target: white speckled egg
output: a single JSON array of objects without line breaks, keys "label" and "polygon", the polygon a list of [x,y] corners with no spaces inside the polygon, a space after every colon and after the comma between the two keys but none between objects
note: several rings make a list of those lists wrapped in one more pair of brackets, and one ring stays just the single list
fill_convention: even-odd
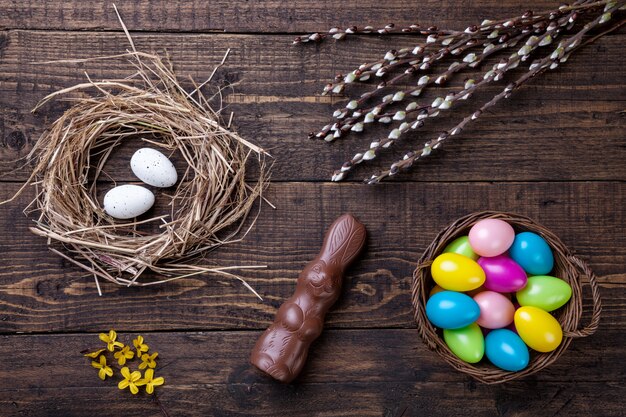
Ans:
[{"label": "white speckled egg", "polygon": [[115,187],[107,192],[104,197],[104,211],[112,217],[119,219],[129,219],[134,218],[148,211],[153,205],[155,201],[154,194],[149,190],[141,186],[128,184]]},{"label": "white speckled egg", "polygon": [[152,148],[141,148],[134,153],[130,162],[131,168],[134,174],[143,182],[152,186],[165,188],[173,186],[177,181],[177,173],[175,168],[171,161],[162,153]]}]

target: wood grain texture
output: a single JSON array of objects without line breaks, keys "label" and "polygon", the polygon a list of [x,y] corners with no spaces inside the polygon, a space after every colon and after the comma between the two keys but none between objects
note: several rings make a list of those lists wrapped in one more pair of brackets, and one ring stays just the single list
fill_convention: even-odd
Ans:
[{"label": "wood grain texture", "polygon": [[[321,87],[336,74],[383,55],[391,46],[412,46],[411,36],[371,37],[292,48],[289,44],[296,33],[326,30],[333,26],[423,23],[459,29],[483,19],[518,15],[523,9],[546,10],[558,5],[552,0],[499,0],[442,2],[431,0],[256,1],[138,0],[117,3],[139,50],[169,52],[180,77],[203,81],[228,48],[233,48],[226,66],[215,75],[218,86],[239,83],[226,95],[227,112],[233,111],[235,127],[245,137],[269,149],[276,159],[268,198],[279,207],[277,211],[264,205],[256,226],[245,240],[209,254],[204,262],[225,265],[267,264],[268,269],[241,274],[265,297],[261,303],[238,283],[206,275],[141,290],[103,284],[103,297],[98,297],[92,277],[47,250],[45,241],[27,232],[32,222],[21,213],[32,197],[32,189],[13,203],[0,207],[0,400],[1,416],[160,416],[158,405],[145,395],[134,397],[118,390],[114,381],[102,382],[79,351],[99,345],[97,333],[114,327],[126,342],[140,331],[162,359],[157,373],[167,378],[158,395],[171,416],[461,416],[623,416],[625,391],[626,273],[626,118],[625,28],[581,50],[558,70],[539,76],[414,170],[378,187],[326,183],[332,171],[385,131],[381,129],[328,144],[306,140],[306,134],[326,124],[333,108],[347,98],[320,98]],[[483,386],[450,368],[422,344],[415,328],[410,301],[411,275],[419,255],[445,225],[468,212],[490,209],[514,212],[532,217],[553,231],[598,273],[604,309],[598,334],[573,342],[564,356],[540,374],[498,386]],[[124,61],[40,64],[34,62],[93,57],[122,53],[128,45],[110,3],[70,0],[24,1],[0,0],[0,201],[12,196],[30,171],[21,161],[42,133],[70,104],[58,101],[31,115],[30,110],[46,94],[84,81],[84,71],[95,80],[129,76],[130,67]],[[319,250],[325,228],[343,212],[352,212],[366,225],[370,237],[362,257],[348,271],[341,298],[328,315],[324,333],[314,344],[303,374],[291,385],[280,385],[264,377],[248,364],[250,349],[294,287],[299,271]],[[106,168],[119,181],[135,180],[127,164],[132,151],[141,145],[138,141],[120,147]],[[355,182],[403,154],[399,149],[355,171]],[[453,120],[442,118],[406,141],[415,144],[436,135]],[[453,113],[459,118],[475,109],[466,102]],[[502,88],[492,85],[480,99]]]},{"label": "wood grain texture", "polygon": [[[445,224],[469,212],[489,209],[515,212],[532,217],[552,230],[574,251],[588,261],[601,280],[605,303],[606,327],[625,329],[626,281],[626,243],[625,214],[620,205],[626,192],[626,184],[614,182],[582,182],[578,183],[456,183],[422,184],[398,183],[375,187],[348,184],[290,183],[271,184],[267,197],[279,206],[277,211],[264,206],[255,228],[242,243],[230,245],[210,254],[207,261],[224,265],[267,265],[268,269],[241,273],[266,300],[262,303],[237,283],[210,276],[203,276],[148,288],[127,288],[103,283],[104,297],[98,297],[92,277],[48,251],[44,240],[31,235],[27,228],[30,222],[20,211],[28,202],[27,195],[10,205],[0,206],[0,277],[0,332],[98,331],[108,327],[143,331],[201,329],[264,329],[271,323],[278,307],[293,291],[298,272],[319,252],[324,230],[343,212],[352,212],[367,227],[369,239],[364,254],[348,272],[340,300],[327,317],[327,327],[335,328],[413,327],[410,299],[410,279],[418,257]],[[0,199],[6,199],[20,185],[6,182],[0,192]]]},{"label": "wood grain texture", "polygon": [[[389,0],[383,4],[375,0],[328,0],[310,1],[260,0],[234,2],[226,0],[213,0],[209,2],[198,0],[144,0],[120,2],[117,5],[127,26],[133,30],[188,32],[224,31],[229,32],[254,32],[258,33],[324,31],[336,25],[344,27],[352,25],[385,25],[390,22],[407,25],[417,22],[429,26],[434,24],[447,28],[463,29],[470,24],[477,24],[485,18],[504,18],[519,15],[520,5],[514,0],[482,0],[479,8],[470,1],[444,3],[434,0],[413,1],[409,0]],[[34,0],[0,2],[0,28],[83,30],[87,29],[104,30],[119,30],[118,20],[110,3],[73,0],[49,0],[42,2]],[[554,9],[556,5],[550,1],[532,0],[524,2],[524,7],[539,11]]]},{"label": "wood grain texture", "polygon": [[[626,368],[620,343],[623,339],[622,332],[602,328],[596,337],[575,341],[562,358],[545,371],[522,380],[498,386],[481,385],[454,371],[420,342],[415,329],[326,331],[314,345],[308,363],[299,379],[288,385],[276,383],[252,368],[247,362],[249,352],[260,332],[158,333],[145,335],[147,343],[158,352],[160,361],[156,374],[165,377],[166,385],[156,388],[161,402],[172,416],[203,415],[228,416],[282,416],[305,415],[328,416],[376,416],[419,415],[439,416],[464,415],[460,407],[478,416],[509,415],[523,416],[584,415],[621,416],[624,410],[618,399],[626,393],[623,385]],[[145,395],[133,397],[127,392],[120,392],[113,380],[99,381],[96,371],[78,351],[101,345],[96,334],[68,335],[0,336],[0,355],[12,358],[11,362],[3,361],[0,368],[3,384],[0,390],[0,403],[4,416],[45,415],[84,416],[89,409],[101,416],[136,415],[158,415],[158,407]],[[121,340],[129,341],[135,334],[120,334]]]},{"label": "wood grain texture", "polygon": [[[411,172],[397,177],[400,181],[458,181],[623,180],[623,156],[614,150],[626,148],[624,109],[626,105],[623,94],[626,77],[619,51],[626,40],[626,34],[604,37],[592,46],[583,49],[560,70],[542,75],[481,119]],[[134,34],[137,47],[148,51],[166,50],[171,54],[181,78],[205,79],[228,47],[233,48],[226,68],[218,74],[218,82],[242,82],[226,100],[227,110],[235,113],[235,125],[241,134],[269,149],[275,157],[273,181],[295,181],[328,180],[332,172],[355,153],[367,149],[372,140],[386,135],[384,128],[346,137],[331,144],[306,139],[308,132],[318,129],[328,122],[336,99],[319,97],[320,87],[337,72],[350,69],[359,63],[383,53],[389,47],[386,39],[366,38],[359,42],[329,43],[318,48],[296,48],[289,46],[289,36]],[[126,40],[120,33],[9,31],[0,52],[0,172],[5,180],[24,180],[29,172],[18,159],[26,155],[45,128],[67,108],[67,103],[55,102],[34,115],[29,112],[41,98],[54,91],[84,81],[85,70],[94,79],[122,77],[129,74],[129,65],[122,60],[103,65],[99,60],[77,64],[36,65],[32,62],[116,54],[124,51]],[[385,168],[413,146],[437,135],[459,117],[473,111],[475,107],[466,102],[459,107],[456,116],[441,117],[377,159],[356,169],[353,180],[360,181],[377,169]],[[126,159],[117,157],[109,169],[119,181],[132,178]],[[332,56],[354,57],[336,61]],[[486,90],[485,94],[496,92],[495,87]],[[398,42],[409,44],[402,37]]]},{"label": "wood grain texture", "polygon": [[[478,386],[470,382],[441,384],[428,382],[382,383],[352,382],[299,385],[292,387],[240,384],[203,384],[182,386],[178,389],[164,388],[159,396],[173,416],[193,416],[200,415],[244,417],[250,416],[285,417],[297,416],[344,417],[419,417],[424,415],[442,417],[470,415],[480,417],[488,417],[513,415],[523,417],[550,416],[587,416],[622,417],[623,411],[618,396],[624,396],[624,387],[619,383],[598,383],[580,382],[575,385],[571,383],[516,383],[498,388]],[[150,399],[122,397],[115,386],[69,389],[40,389],[35,392],[20,393],[19,399],[2,402],[7,417],[28,415],[80,417],[88,416],[97,409],[99,417],[116,417],[122,414],[132,416],[161,416],[158,406]]]}]

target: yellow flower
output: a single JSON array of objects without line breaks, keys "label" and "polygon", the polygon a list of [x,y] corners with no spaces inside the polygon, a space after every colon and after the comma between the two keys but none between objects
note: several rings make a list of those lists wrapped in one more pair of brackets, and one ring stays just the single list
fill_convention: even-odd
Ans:
[{"label": "yellow flower", "polygon": [[144,344],[144,339],[140,334],[137,338],[133,340],[133,344],[135,347],[137,351],[137,358],[141,357],[144,352],[148,352],[149,348],[148,344]]},{"label": "yellow flower", "polygon": [[127,359],[132,359],[134,356],[134,352],[130,350],[130,346],[124,346],[123,348],[115,353],[114,352],[114,357],[119,360],[118,361],[119,365],[121,366],[125,364]]},{"label": "yellow flower", "polygon": [[164,384],[164,378],[162,377],[153,378],[154,376],[154,369],[147,369],[145,372],[144,377],[141,381],[146,385],[146,391],[148,394],[152,394],[155,386],[159,386]]},{"label": "yellow flower", "polygon": [[119,382],[118,387],[121,390],[125,390],[123,389],[129,388],[132,394],[137,394],[139,390],[138,391],[138,387],[143,385],[146,383],[140,379],[142,374],[138,371],[130,372],[128,367],[124,367],[121,369],[121,373],[124,378],[123,380]]},{"label": "yellow flower", "polygon": [[105,380],[106,376],[112,377],[113,373],[113,369],[106,365],[106,357],[102,354],[99,359],[99,362],[93,361],[91,363],[92,367],[93,367],[99,370],[98,375],[100,379]]},{"label": "yellow flower", "polygon": [[114,351],[115,346],[116,347],[120,347],[120,348],[124,346],[121,342],[116,341],[117,334],[114,330],[110,330],[109,334],[103,333],[99,334],[99,336],[100,340],[101,340],[107,344],[107,349],[110,351]]},{"label": "yellow flower", "polygon": [[84,354],[84,356],[89,357],[93,359],[96,359],[100,354],[106,350],[107,349],[99,349],[99,350],[92,352]]},{"label": "yellow flower", "polygon": [[155,368],[156,366],[156,357],[158,356],[158,352],[155,352],[151,355],[147,354],[143,354],[141,357],[142,362],[139,366],[139,369],[144,369],[147,367],[151,368]]}]

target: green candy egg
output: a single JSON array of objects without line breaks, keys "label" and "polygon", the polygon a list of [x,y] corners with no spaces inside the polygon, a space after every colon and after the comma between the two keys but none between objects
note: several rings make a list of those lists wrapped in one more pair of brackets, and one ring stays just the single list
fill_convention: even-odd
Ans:
[{"label": "green candy egg", "polygon": [[456,239],[446,246],[443,252],[446,253],[454,253],[462,255],[470,258],[476,260],[480,257],[473,250],[469,242],[469,236],[463,236]]},{"label": "green candy egg", "polygon": [[536,307],[548,312],[556,310],[566,304],[572,296],[572,290],[568,283],[561,279],[550,276],[542,275],[529,277],[527,284],[524,288],[516,293],[517,300],[521,306],[529,306]]},{"label": "green candy egg", "polygon": [[482,359],[485,351],[485,345],[483,333],[480,328],[475,322],[467,326],[457,329],[444,329],[443,332],[444,340],[452,352],[463,361],[470,363],[477,363]]}]

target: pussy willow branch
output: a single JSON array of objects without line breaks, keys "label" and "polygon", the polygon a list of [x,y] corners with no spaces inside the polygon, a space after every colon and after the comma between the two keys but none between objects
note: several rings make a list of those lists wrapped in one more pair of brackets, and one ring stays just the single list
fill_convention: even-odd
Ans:
[{"label": "pussy willow branch", "polygon": [[[394,114],[380,114],[381,111],[391,104],[402,101],[407,97],[417,97],[428,84],[442,85],[451,75],[468,67],[476,67],[486,57],[502,49],[501,45],[494,46],[491,42],[485,42],[483,52],[479,54],[467,54],[463,62],[452,63],[447,70],[436,76],[424,76],[419,79],[416,85],[404,90],[385,96],[379,104],[365,109],[359,108],[363,103],[378,93],[382,88],[399,84],[405,78],[410,75],[414,75],[419,71],[427,71],[431,65],[442,59],[449,54],[458,55],[477,45],[481,45],[474,37],[460,41],[450,47],[445,47],[436,52],[427,55],[420,59],[413,58],[408,62],[410,66],[402,73],[388,81],[384,81],[378,85],[376,89],[364,94],[357,100],[350,101],[345,108],[336,110],[333,116],[341,121],[324,126],[318,133],[310,133],[310,137],[323,138],[327,141],[332,141],[350,130],[359,132],[363,130],[363,123],[357,123],[363,119],[365,124],[377,120],[388,124]],[[350,73],[340,85],[341,89],[350,82]],[[503,45],[507,45],[508,36],[500,38],[499,42],[504,42]],[[387,52],[387,54],[402,54],[404,50]],[[387,66],[389,72],[397,63],[392,63]],[[376,76],[383,76],[386,72],[382,74]]]},{"label": "pussy willow branch", "polygon": [[[534,17],[531,12],[527,12],[518,20],[506,21],[507,26],[501,26],[488,20],[483,21],[482,26],[470,26],[463,32],[455,32],[449,35],[447,30],[428,35],[425,42],[419,43],[412,48],[404,48],[398,51],[392,49],[386,53],[382,60],[364,64],[344,77],[340,73],[336,82],[328,84],[324,89],[323,94],[330,93],[341,93],[347,84],[359,81],[367,81],[372,74],[380,77],[384,76],[390,70],[405,64],[421,70],[427,70],[439,59],[448,55],[459,55],[468,47],[475,46],[480,42],[498,38],[497,42],[506,42],[513,32],[519,31],[519,27],[530,28],[546,19],[540,16]],[[421,62],[417,59],[423,57]]]},{"label": "pussy willow branch", "polygon": [[[531,21],[527,20],[516,22],[512,22],[509,26],[494,30],[495,24],[484,24],[491,21],[485,20],[482,26],[470,26],[463,32],[458,32],[448,35],[443,31],[436,34],[432,34],[427,37],[425,42],[420,43],[411,48],[404,48],[397,51],[393,49],[387,52],[382,60],[364,64],[346,75],[338,74],[334,83],[329,83],[324,89],[323,94],[334,93],[341,93],[348,83],[368,81],[372,76],[383,77],[393,69],[404,67],[408,67],[405,75],[415,73],[420,70],[426,71],[439,60],[449,55],[459,55],[466,50],[483,42],[497,38],[497,42],[502,43],[507,41],[513,32],[518,32],[521,25],[530,30]],[[389,81],[382,81],[379,85],[379,89],[402,79],[404,75],[400,75],[396,79]],[[363,101],[374,93],[366,93],[359,101]]]},{"label": "pussy willow branch", "polygon": [[[459,134],[470,122],[475,120],[488,109],[496,105],[501,99],[510,97],[513,91],[520,88],[523,84],[540,73],[557,68],[559,64],[566,61],[570,54],[581,47],[583,36],[596,27],[609,21],[613,12],[626,5],[626,1],[608,3],[613,7],[605,9],[604,13],[586,25],[577,33],[561,43],[551,54],[531,64],[530,70],[509,85],[482,106],[451,129],[442,133],[439,137],[428,142],[420,149],[408,152],[402,159],[392,164],[389,170],[376,174],[365,180],[369,184],[374,184],[389,176],[397,174],[400,170],[409,168],[419,158],[429,155],[431,151],[440,147],[447,138]],[[606,34],[625,24],[626,20],[622,20],[602,34]]]},{"label": "pussy willow branch", "polygon": [[[420,24],[414,24],[404,27],[398,29],[394,23],[390,23],[381,28],[376,28],[372,26],[367,26],[360,28],[353,26],[343,29],[336,27],[332,28],[326,33],[321,33],[317,32],[306,36],[299,36],[294,39],[293,44],[298,44],[310,42],[320,42],[329,37],[331,37],[336,40],[342,40],[346,38],[346,36],[354,34],[376,34],[380,35],[404,33],[420,33],[424,35],[427,35],[440,32],[436,26],[432,26],[427,28],[420,28]],[[457,32],[455,31],[451,31],[450,34]]]},{"label": "pussy willow branch", "polygon": [[[435,26],[430,26],[426,28],[421,28],[420,24],[416,23],[399,29],[394,23],[390,23],[381,28],[376,28],[372,26],[367,26],[360,28],[354,25],[344,29],[333,27],[326,33],[315,32],[305,36],[299,36],[294,39],[293,44],[299,44],[311,42],[319,43],[330,37],[336,40],[344,40],[348,35],[367,34],[384,35],[406,33],[419,33],[423,35],[438,34],[453,34],[464,33],[457,31],[441,31]],[[571,5],[564,4],[560,6],[558,10],[562,12],[576,10],[590,6],[604,5],[606,1],[586,2],[588,5],[582,5],[583,1],[578,1]],[[496,22],[486,21],[490,24],[496,25],[505,23],[508,19],[504,19]],[[552,10],[537,14],[539,16],[548,16],[555,12]],[[478,28],[482,28],[485,24],[484,23]]]},{"label": "pussy willow branch", "polygon": [[[326,86],[322,94],[333,93],[341,93],[348,84],[359,81],[367,81],[373,73],[378,77],[382,77],[393,69],[408,65],[407,69],[401,74],[388,81],[383,80],[375,89],[362,95],[360,99],[350,101],[344,110],[339,109],[332,115],[336,118],[345,121],[327,125],[316,133],[311,133],[309,137],[322,138],[327,141],[332,141],[350,130],[361,131],[363,125],[358,125],[353,129],[354,124],[366,113],[373,110],[376,114],[395,100],[384,101],[377,106],[362,110],[359,107],[368,99],[381,92],[384,87],[397,85],[407,77],[421,71],[428,71],[430,67],[447,56],[459,55],[473,47],[483,45],[485,53],[495,46],[490,40],[494,39],[496,43],[505,44],[513,37],[520,33],[528,35],[532,32],[540,34],[551,26],[543,20],[557,18],[560,12],[553,12],[543,16],[534,16],[530,10],[520,17],[506,20],[499,23],[486,20],[479,26],[470,26],[463,32],[455,32],[451,35],[440,37],[429,35],[425,43],[419,44],[412,51],[413,57],[405,58],[409,54],[410,48],[388,51],[383,59],[373,64],[364,64],[345,76],[338,74],[336,83],[331,83]],[[455,68],[454,62],[447,72],[431,79],[437,84],[443,84],[451,74],[467,67],[475,68],[481,61],[481,54],[471,53],[464,56],[463,65]],[[417,86],[409,91],[399,93],[392,97],[418,96],[423,89],[419,81]],[[430,53],[426,53],[429,46],[439,48]],[[392,120],[381,116],[384,123]]]},{"label": "pussy willow branch", "polygon": [[[430,85],[442,85],[454,74],[466,68],[477,66],[487,57],[501,50],[516,44],[525,35],[519,35],[509,41],[499,45],[484,44],[483,52],[467,54],[462,62],[454,61],[444,72],[431,76],[425,75],[419,78],[417,85],[384,96],[379,104],[365,109],[358,109],[353,112],[352,116],[339,123],[330,126],[329,130],[334,130],[335,134],[325,136],[324,140],[329,141],[335,140],[349,130],[357,132],[363,131],[365,125],[376,121],[383,123],[389,123],[393,120],[404,120],[407,115],[418,112],[426,107],[414,101],[408,104],[405,109],[393,112],[381,113],[387,106],[404,101],[408,97],[417,97]],[[400,77],[406,76],[407,71],[391,80],[390,84],[396,84]],[[359,105],[353,101],[347,104],[346,110]]]},{"label": "pussy willow branch", "polygon": [[[468,99],[480,88],[492,82],[503,78],[505,72],[515,68],[531,54],[537,48],[551,44],[553,40],[557,38],[559,31],[559,27],[564,27],[569,23],[575,12],[558,20],[558,26],[540,36],[530,36],[522,47],[507,58],[502,60],[485,73],[480,81],[469,79],[465,82],[463,89],[459,91],[450,91],[445,97],[438,97],[430,104],[416,107],[419,111],[416,117],[404,122],[397,128],[392,130],[387,138],[372,142],[368,150],[356,154],[350,161],[346,161],[333,175],[333,180],[338,181],[344,178],[350,169],[364,160],[371,160],[375,158],[378,152],[391,146],[405,133],[423,127],[426,119],[438,116],[442,110],[448,110],[458,101]],[[520,35],[507,43],[501,45],[501,50],[513,46],[524,36]],[[393,120],[404,120],[408,112],[400,111],[393,116]]]},{"label": "pussy willow branch", "polygon": [[[464,31],[447,31],[432,27],[421,29],[418,24],[398,29],[393,25],[378,29],[367,27],[360,29],[353,27],[343,30],[335,27],[326,34],[312,34],[305,38],[300,37],[293,43],[318,42],[330,37],[340,40],[351,34],[376,34],[407,33],[427,36],[426,40],[413,47],[387,51],[383,59],[364,64],[346,75],[338,74],[334,82],[327,85],[322,94],[340,94],[350,84],[378,78],[382,81],[373,88],[334,112],[335,122],[327,124],[319,131],[310,135],[330,142],[351,132],[361,132],[374,122],[383,123],[401,122],[399,126],[391,129],[387,137],[372,142],[367,150],[358,153],[333,174],[333,181],[343,180],[355,165],[375,158],[382,150],[390,147],[408,132],[422,127],[426,121],[439,115],[441,111],[449,109],[459,101],[468,99],[479,89],[490,83],[504,78],[505,73],[537,53],[538,49],[552,44],[559,36],[573,28],[578,21],[591,19],[579,32],[559,44],[551,54],[534,62],[525,74],[451,129],[445,131],[419,149],[409,152],[386,171],[366,179],[366,183],[375,183],[412,165],[414,161],[436,149],[449,137],[459,134],[467,124],[528,80],[547,69],[554,69],[580,47],[582,36],[612,19],[614,13],[624,7],[626,0],[614,1],[599,1],[579,0],[571,5],[561,5],[558,9],[537,14],[529,11],[518,17],[496,21],[485,20],[480,25],[470,26]],[[416,99],[426,88],[440,88],[463,70],[480,67],[487,57],[510,50],[523,41],[523,46],[495,64],[477,79],[467,79],[460,90],[445,92],[430,103],[420,103]],[[446,65],[448,69],[443,69],[434,74],[428,72],[436,65]],[[365,105],[371,98],[384,94],[377,104]],[[406,80],[418,75],[416,83],[406,86]],[[395,72],[400,72],[388,80],[386,76]],[[447,58],[453,62],[445,64]],[[388,91],[396,85],[395,91]],[[397,109],[398,104],[405,108]]]},{"label": "pussy willow branch", "polygon": [[[547,12],[536,15],[531,11],[527,11],[520,17],[498,21],[485,20],[478,26],[469,26],[463,31],[453,31],[439,30],[436,26],[432,26],[425,30],[419,30],[419,25],[412,25],[407,28],[403,28],[401,32],[413,32],[428,36],[425,43],[420,43],[413,48],[413,55],[420,55],[428,47],[443,46],[442,51],[454,52],[455,47],[449,47],[453,41],[461,39],[466,41],[473,37],[476,40],[483,38],[490,39],[500,37],[499,42],[507,41],[507,32],[517,27],[535,25],[543,21],[554,19],[560,13],[585,7],[591,7],[603,4],[603,1],[585,5],[581,3],[591,3],[579,0],[572,6],[562,5],[558,11]],[[357,75],[356,81],[366,81],[372,72],[364,72],[374,66],[374,70],[379,76],[385,73],[386,67],[380,67],[387,61],[391,61],[395,64],[399,55],[406,56],[411,47],[397,52],[393,50],[387,52],[384,59],[376,62],[362,65],[350,74]],[[342,84],[353,82],[354,78],[347,74],[348,80],[342,80],[343,75],[339,74],[337,81],[326,86],[324,93],[332,92],[337,93],[342,91]],[[375,32],[368,30],[358,30],[354,26],[341,32],[337,27],[328,31],[335,34],[338,30],[342,33],[368,33],[391,34],[390,30],[380,29]],[[303,40],[299,36],[294,43],[301,43],[314,40],[319,41],[324,39],[325,35],[317,33],[310,35]],[[403,60],[403,63],[415,58]],[[388,27],[395,27],[391,23]],[[336,39],[343,39],[342,36]]]}]

